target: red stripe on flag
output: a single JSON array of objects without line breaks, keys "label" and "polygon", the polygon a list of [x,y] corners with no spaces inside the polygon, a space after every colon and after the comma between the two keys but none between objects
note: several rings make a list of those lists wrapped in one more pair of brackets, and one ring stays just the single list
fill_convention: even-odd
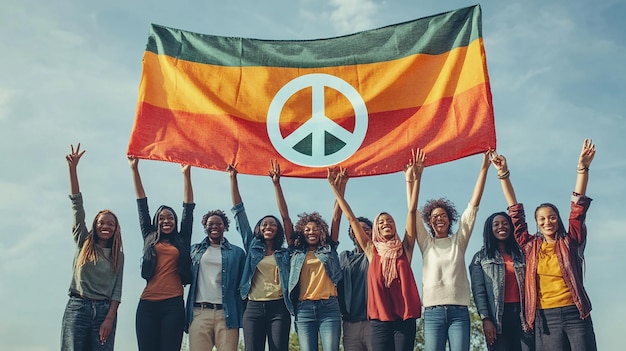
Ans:
[{"label": "red stripe on flag", "polygon": [[[402,170],[411,153],[412,148],[422,147],[427,155],[426,166],[447,162],[495,148],[496,140],[493,112],[490,105],[491,95],[488,82],[452,97],[442,99],[435,103],[420,107],[370,114],[368,130],[361,146],[358,151],[341,164],[350,170],[351,176],[362,176],[397,172]],[[224,171],[229,163],[238,163],[238,172],[245,174],[265,175],[269,169],[269,159],[278,159],[284,176],[320,178],[326,177],[326,168],[314,168],[297,165],[283,158],[273,147],[268,137],[266,125],[227,115],[209,115],[170,110],[153,106],[147,103],[139,103],[135,123],[129,144],[128,154],[141,158],[187,164],[204,168]],[[348,130],[354,125],[352,116],[335,121]],[[285,135],[296,129],[299,125],[284,123],[280,128]]]}]

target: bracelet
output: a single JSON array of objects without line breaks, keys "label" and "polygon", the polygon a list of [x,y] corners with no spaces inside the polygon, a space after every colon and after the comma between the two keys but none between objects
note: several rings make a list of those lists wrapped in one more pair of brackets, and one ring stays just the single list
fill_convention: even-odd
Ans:
[{"label": "bracelet", "polygon": [[582,168],[577,168],[577,173],[581,174],[585,174],[584,173],[589,171],[589,168],[587,167],[580,167]]},{"label": "bracelet", "polygon": [[501,174],[500,173],[497,175],[498,179],[505,179],[509,177],[510,176],[510,172],[508,169],[507,171]]}]

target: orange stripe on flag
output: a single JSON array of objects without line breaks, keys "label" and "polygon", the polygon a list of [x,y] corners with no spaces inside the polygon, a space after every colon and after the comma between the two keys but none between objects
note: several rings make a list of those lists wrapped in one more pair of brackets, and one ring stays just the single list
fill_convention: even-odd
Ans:
[{"label": "orange stripe on flag", "polygon": [[[478,100],[490,100],[489,83],[483,83],[463,92],[420,107],[409,107],[397,110],[369,113],[370,124],[362,144],[358,151],[342,164],[350,169],[351,176],[361,176],[396,172],[402,170],[412,148],[423,147],[428,156],[427,165],[439,164],[482,152],[495,146],[495,133],[491,105],[485,102],[480,104],[469,103]],[[276,158],[281,164],[281,170],[285,176],[322,178],[326,176],[326,168],[302,166],[292,163],[279,155],[269,141],[266,124],[226,114],[201,114],[167,109],[143,102],[139,104],[134,129],[131,135],[128,153],[141,158],[189,164],[199,167],[224,171],[229,163],[238,162],[238,172],[246,174],[265,174],[269,167],[269,160]],[[282,127],[285,136],[300,126],[293,122]],[[341,125],[350,128],[352,116],[337,119]]]}]

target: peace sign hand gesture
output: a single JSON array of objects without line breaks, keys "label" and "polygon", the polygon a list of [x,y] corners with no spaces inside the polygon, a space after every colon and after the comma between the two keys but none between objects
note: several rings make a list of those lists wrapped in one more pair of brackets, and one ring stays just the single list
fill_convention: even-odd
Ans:
[{"label": "peace sign hand gesture", "polygon": [[69,167],[73,168],[75,169],[79,163],[80,159],[86,151],[87,150],[80,151],[80,143],[78,143],[76,148],[75,150],[73,145],[71,145],[71,151],[70,153],[66,155],[66,160],[68,163]]}]

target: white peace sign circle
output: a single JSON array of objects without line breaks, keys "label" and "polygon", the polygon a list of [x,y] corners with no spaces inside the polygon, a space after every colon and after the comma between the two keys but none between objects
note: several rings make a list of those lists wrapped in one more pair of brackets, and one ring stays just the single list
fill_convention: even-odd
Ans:
[{"label": "white peace sign circle", "polygon": [[[345,81],[335,76],[327,74],[316,73],[301,76],[294,79],[283,86],[274,97],[269,107],[267,117],[267,129],[270,140],[275,149],[285,158],[291,162],[302,166],[323,167],[337,164],[347,159],[357,151],[364,140],[368,125],[368,113],[365,103],[357,90]],[[301,90],[308,87],[312,88],[312,117],[288,136],[283,138],[280,128],[280,115],[285,104],[292,95]],[[326,85],[338,91],[346,97],[352,105],[355,115],[355,124],[353,132],[348,131],[326,116],[325,112],[324,89]],[[329,152],[326,141],[330,136],[346,144],[337,150]],[[303,143],[310,144],[310,155],[297,150],[296,146]]]}]

